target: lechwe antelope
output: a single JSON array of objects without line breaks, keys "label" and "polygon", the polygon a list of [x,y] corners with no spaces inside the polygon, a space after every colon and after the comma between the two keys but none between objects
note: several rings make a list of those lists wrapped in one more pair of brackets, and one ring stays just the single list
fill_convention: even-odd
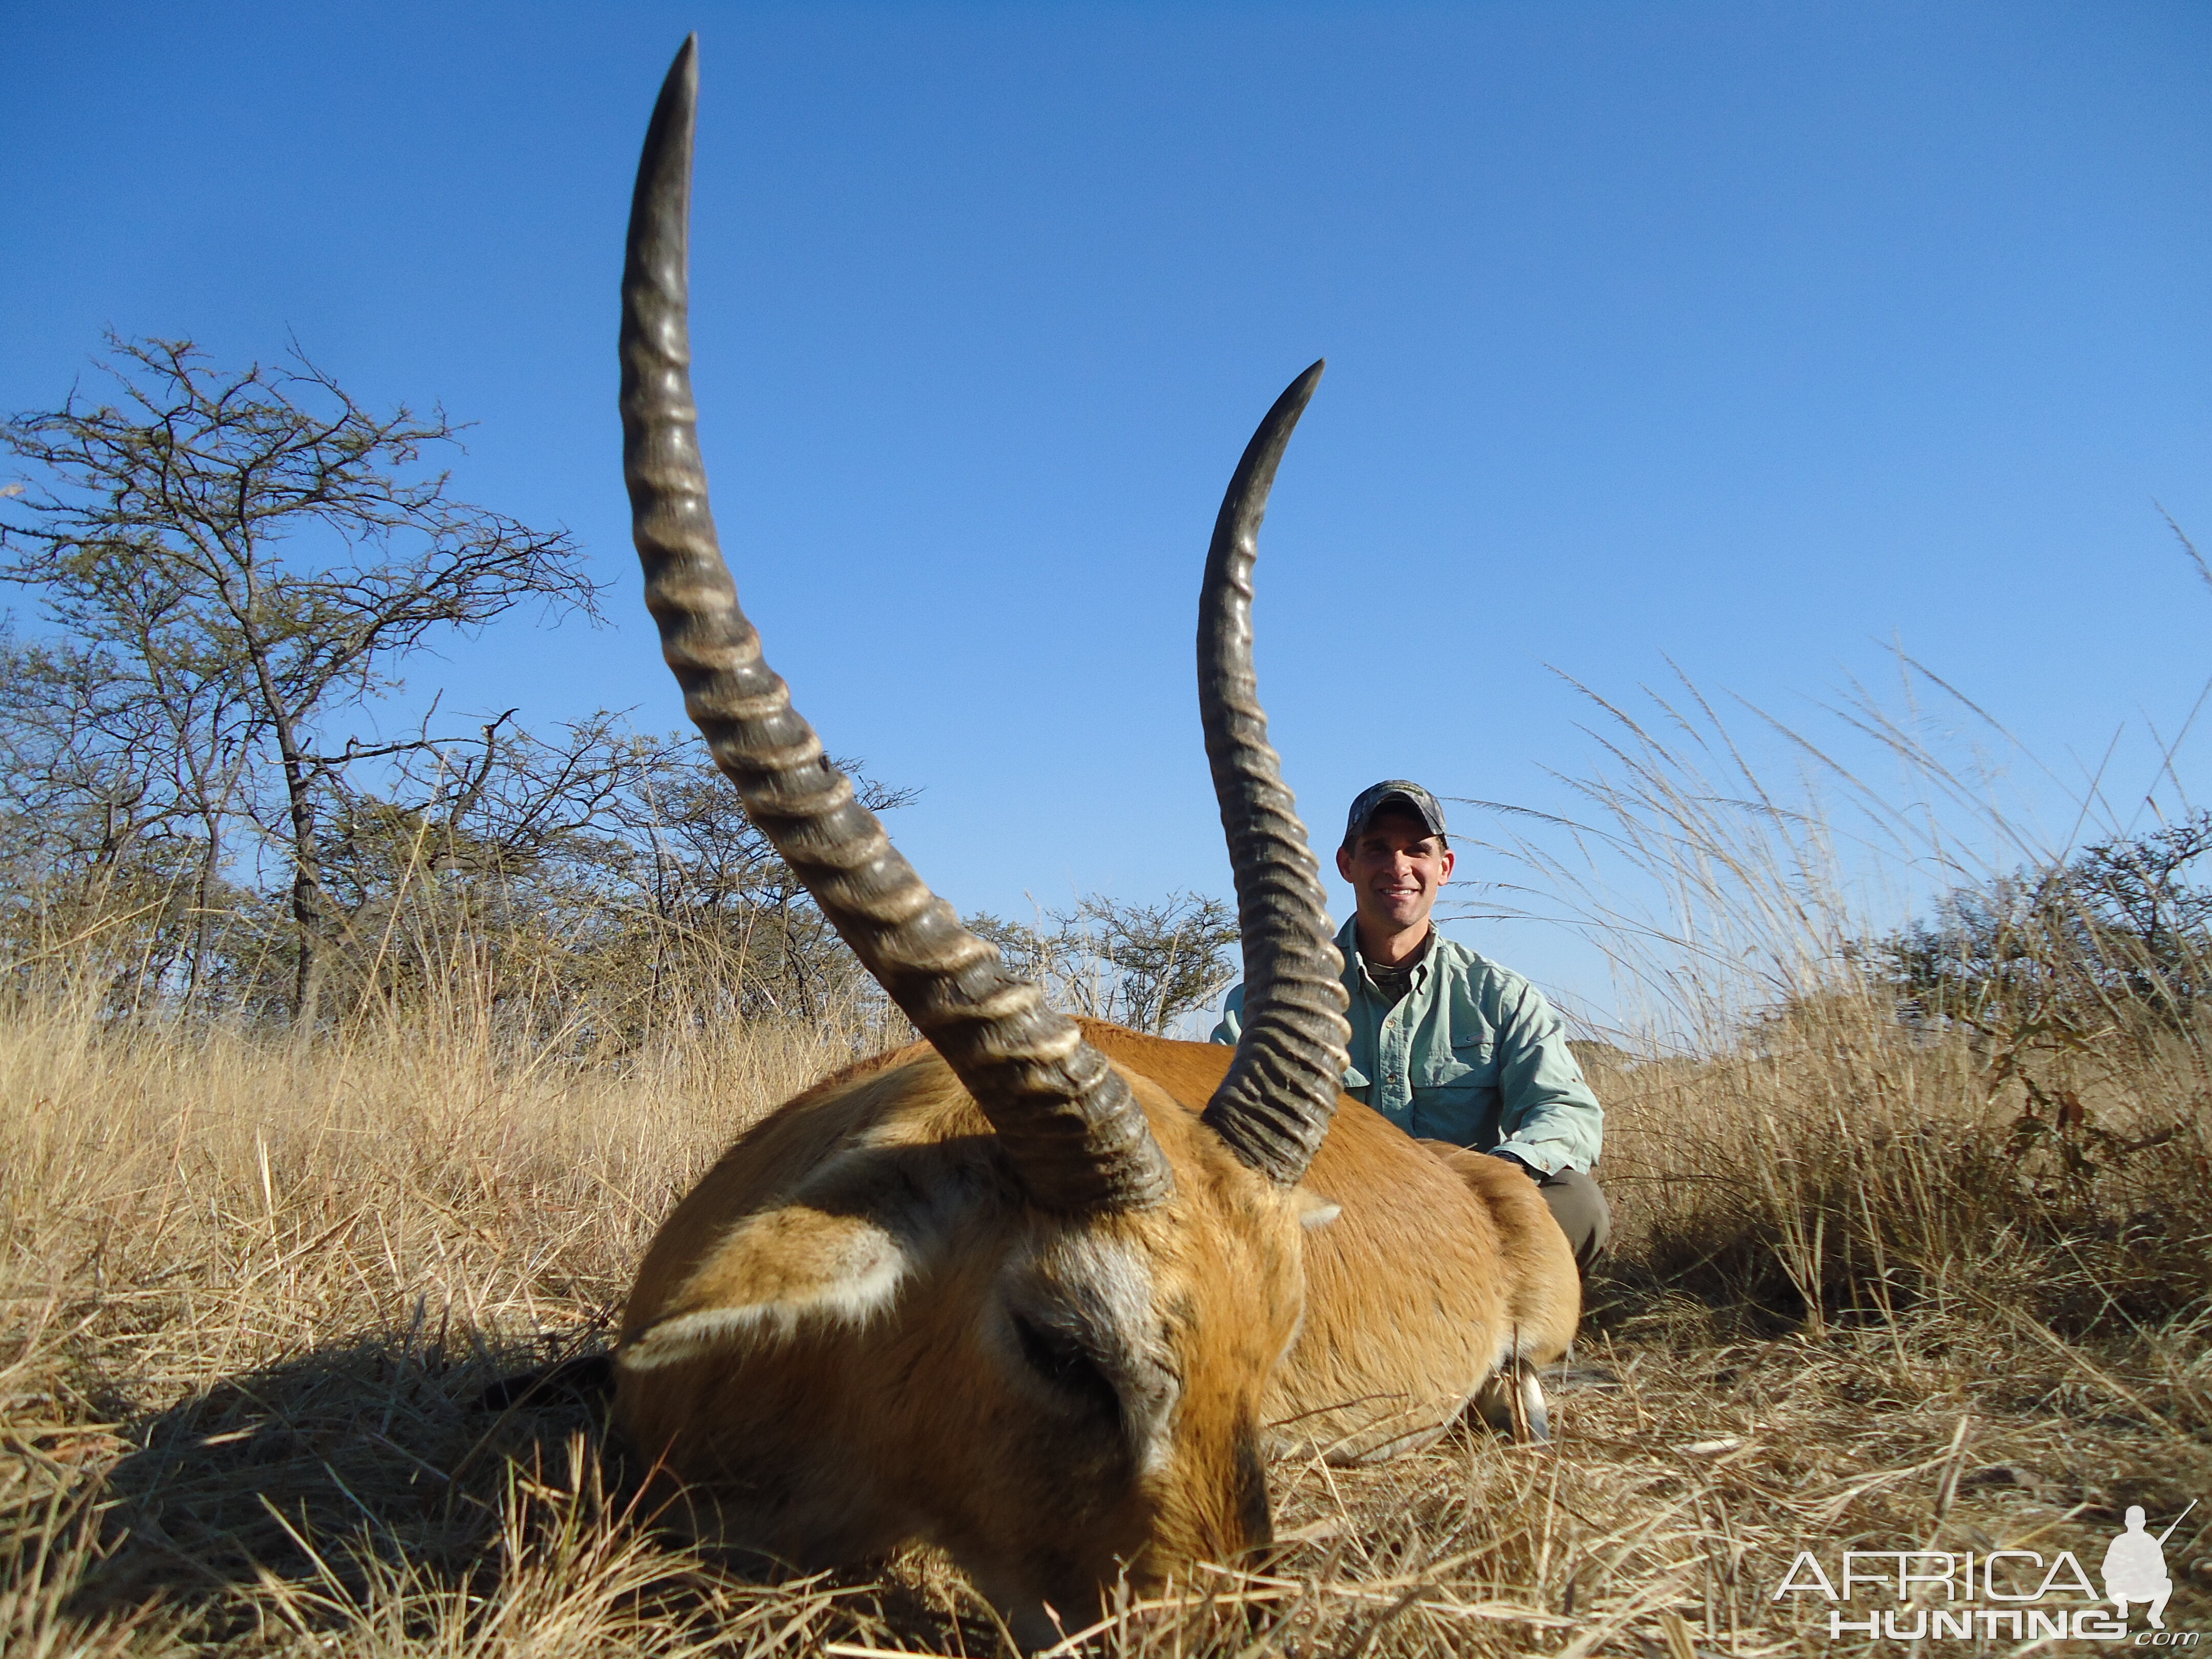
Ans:
[{"label": "lechwe antelope", "polygon": [[629,1298],[616,1357],[616,1419],[677,1515],[708,1539],[810,1568],[872,1557],[914,1538],[945,1546],[1030,1643],[1088,1616],[1118,1571],[1141,1583],[1270,1540],[1262,1449],[1293,1445],[1354,1461],[1389,1455],[1435,1437],[1470,1404],[1541,1425],[1532,1368],[1564,1353],[1579,1315],[1577,1270],[1532,1182],[1497,1159],[1423,1146],[1339,1092],[1346,1036],[1340,969],[1313,860],[1267,738],[1251,666],[1250,600],[1257,532],[1277,465],[1322,370],[1316,363],[1277,400],[1242,458],[1216,525],[1203,582],[1199,635],[1200,708],[1237,890],[1248,998],[1239,1048],[1164,1041],[1057,1014],[926,887],[854,795],[768,666],[716,545],[689,383],[686,248],[696,69],[688,41],[663,87],[641,158],[629,234],[621,340],[625,466],[648,603],[691,714],[752,816],[925,1042],[847,1070],[787,1103],[745,1133],[660,1227]]}]

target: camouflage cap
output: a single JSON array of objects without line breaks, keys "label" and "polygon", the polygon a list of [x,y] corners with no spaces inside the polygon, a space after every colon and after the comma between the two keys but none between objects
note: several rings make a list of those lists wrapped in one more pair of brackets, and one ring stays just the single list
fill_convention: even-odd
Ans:
[{"label": "camouflage cap", "polygon": [[1441,836],[1446,834],[1446,818],[1438,800],[1421,786],[1407,780],[1384,780],[1363,791],[1351,805],[1344,840],[1346,846],[1354,842],[1379,812],[1393,808],[1406,811],[1421,820],[1431,835]]}]

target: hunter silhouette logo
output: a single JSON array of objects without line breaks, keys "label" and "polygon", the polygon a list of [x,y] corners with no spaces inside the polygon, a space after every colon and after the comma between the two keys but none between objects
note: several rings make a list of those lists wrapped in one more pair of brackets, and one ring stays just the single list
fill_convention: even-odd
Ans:
[{"label": "hunter silhouette logo", "polygon": [[2173,1589],[2163,1557],[2163,1545],[2197,1503],[2192,1499],[2189,1506],[2155,1538],[2145,1531],[2146,1512],[2141,1506],[2131,1506],[2125,1511],[2125,1530],[2112,1540],[2103,1559],[2102,1571],[2107,1597],[2114,1603],[2119,1620],[2127,1620],[2130,1602],[2146,1602],[2150,1626],[2160,1630],[2166,1629],[2162,1614]]}]

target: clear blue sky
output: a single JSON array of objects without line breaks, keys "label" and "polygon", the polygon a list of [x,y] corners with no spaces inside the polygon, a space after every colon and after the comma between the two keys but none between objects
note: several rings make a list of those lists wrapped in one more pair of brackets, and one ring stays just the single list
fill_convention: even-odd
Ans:
[{"label": "clear blue sky", "polygon": [[[1412,775],[1443,793],[1556,805],[1547,769],[1588,764],[1577,701],[1546,665],[1623,697],[1676,661],[1699,682],[1787,712],[1881,665],[1879,641],[1897,636],[2061,769],[2142,715],[2177,725],[2212,672],[2212,609],[2152,505],[2212,540],[2212,9],[2199,3],[1887,4],[1386,6],[9,6],[0,142],[0,409],[53,404],[98,348],[100,330],[191,336],[227,362],[280,354],[289,334],[366,399],[436,402],[477,424],[458,477],[464,495],[574,531],[618,588],[612,629],[506,627],[413,667],[410,690],[546,725],[609,704],[665,728],[681,717],[640,610],[619,474],[613,341],[622,228],[638,139],[668,56],[696,27],[704,58],[693,290],[703,428],[724,540],[773,660],[832,747],[926,793],[893,829],[929,879],[965,908],[1227,887],[1190,690],[1194,584],[1218,499],[1248,432],[1279,388],[1316,355],[1333,366],[1283,471],[1261,565],[1262,686],[1305,816],[1332,840],[1346,797],[1377,775]],[[1505,952],[1518,966],[1596,995],[1585,957],[1524,924]]]}]

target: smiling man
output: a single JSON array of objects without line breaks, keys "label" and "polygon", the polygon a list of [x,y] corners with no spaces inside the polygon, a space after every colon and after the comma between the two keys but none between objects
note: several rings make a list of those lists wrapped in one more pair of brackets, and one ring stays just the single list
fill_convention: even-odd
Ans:
[{"label": "smiling man", "polygon": [[[1607,1202],[1589,1174],[1600,1153],[1603,1113],[1568,1047],[1563,1024],[1541,994],[1525,980],[1437,933],[1431,915],[1455,866],[1441,806],[1428,791],[1406,780],[1387,780],[1363,792],[1352,805],[1336,867],[1355,892],[1355,913],[1339,934],[1352,1033],[1345,1089],[1416,1138],[1487,1152],[1520,1164],[1535,1182],[1585,1269],[1610,1231]],[[1212,1040],[1233,1046],[1242,1028],[1243,986],[1231,989]]]}]

